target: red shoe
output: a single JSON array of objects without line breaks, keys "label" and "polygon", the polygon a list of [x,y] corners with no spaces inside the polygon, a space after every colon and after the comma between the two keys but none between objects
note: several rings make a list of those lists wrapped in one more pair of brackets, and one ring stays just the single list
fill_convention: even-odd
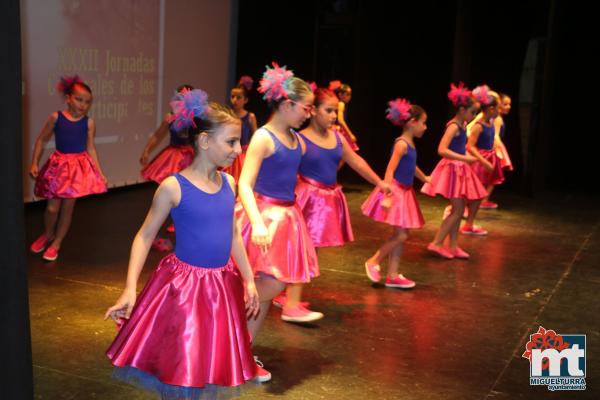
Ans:
[{"label": "red shoe", "polygon": [[257,356],[254,356],[254,359],[257,366],[257,374],[255,378],[255,381],[259,383],[270,381],[272,377],[271,373],[268,370],[264,369],[264,367],[263,363],[259,360]]},{"label": "red shoe", "polygon": [[45,234],[43,234],[40,236],[31,244],[30,249],[33,253],[37,254],[43,251],[46,247],[51,241],[53,239],[47,238]]},{"label": "red shoe", "polygon": [[470,258],[470,254],[458,247],[457,246],[454,250],[450,249],[449,251],[453,254],[455,258],[462,259],[468,259]]},{"label": "red shoe", "polygon": [[443,258],[448,259],[453,259],[454,255],[442,247],[434,245],[433,243],[429,243],[427,246],[427,250],[432,252]]},{"label": "red shoe", "polygon": [[483,209],[496,209],[498,208],[498,204],[494,202],[489,201],[485,201],[481,203],[480,208]]},{"label": "red shoe", "polygon": [[392,279],[388,277],[386,278],[385,285],[387,287],[394,288],[409,289],[415,287],[416,283],[410,279],[406,278],[401,274],[398,275],[398,276]]},{"label": "red shoe", "polygon": [[376,283],[380,281],[381,278],[380,273],[381,268],[380,265],[374,265],[372,266],[368,265],[368,262],[365,262],[365,267],[366,273],[368,277],[371,281]]},{"label": "red shoe", "polygon": [[488,235],[488,231],[476,225],[470,226],[463,225],[463,226],[460,230],[461,233],[467,235],[483,236]]},{"label": "red shoe", "polygon": [[272,304],[277,307],[279,308],[283,308],[284,307],[287,300],[287,298],[285,292],[285,291],[276,296],[272,299]]},{"label": "red shoe", "polygon": [[290,322],[310,322],[315,321],[320,319],[324,316],[322,313],[309,310],[301,304],[299,304],[293,308],[284,306],[282,311],[281,318],[283,321]]},{"label": "red shoe", "polygon": [[51,246],[43,253],[43,259],[47,261],[53,261],[57,259],[58,255],[58,250],[55,248]]},{"label": "red shoe", "polygon": [[174,224],[172,224],[170,225],[166,228],[166,231],[169,233],[174,233],[175,231],[175,229]]}]

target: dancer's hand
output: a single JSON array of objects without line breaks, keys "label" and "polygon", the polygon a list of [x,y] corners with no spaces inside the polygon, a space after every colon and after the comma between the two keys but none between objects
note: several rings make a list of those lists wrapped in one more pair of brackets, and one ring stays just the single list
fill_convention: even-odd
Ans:
[{"label": "dancer's hand", "polygon": [[246,310],[246,315],[247,319],[259,317],[258,316],[260,309],[260,303],[258,293],[253,279],[245,282],[245,293],[244,298]]},{"label": "dancer's hand", "polygon": [[387,209],[391,208],[393,201],[392,196],[390,195],[385,195],[384,199],[381,202],[381,206],[386,209]]},{"label": "dancer's hand", "polygon": [[258,224],[252,225],[252,235],[251,237],[252,243],[259,247],[264,252],[268,251],[269,246],[271,243],[271,238],[269,232],[263,222]]},{"label": "dancer's hand", "polygon": [[478,161],[478,159],[470,154],[468,154],[464,156],[465,158],[465,162],[471,164]]},{"label": "dancer's hand", "polygon": [[37,178],[39,172],[38,167],[39,166],[35,163],[32,163],[30,169],[29,173],[34,179]]},{"label": "dancer's hand", "polygon": [[382,181],[378,183],[377,186],[384,194],[388,195],[392,193],[391,185],[383,181]]},{"label": "dancer's hand", "polygon": [[136,300],[136,294],[135,290],[125,289],[124,291],[115,304],[107,310],[104,316],[104,320],[107,320],[109,317],[119,324],[121,319],[129,319],[132,310]]},{"label": "dancer's hand", "polygon": [[425,176],[424,183],[431,183],[431,176]]}]

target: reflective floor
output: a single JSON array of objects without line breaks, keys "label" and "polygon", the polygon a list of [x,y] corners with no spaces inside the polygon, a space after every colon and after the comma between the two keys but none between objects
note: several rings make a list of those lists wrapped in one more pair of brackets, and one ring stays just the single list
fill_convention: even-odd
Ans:
[{"label": "reflective floor", "polygon": [[[494,198],[501,208],[481,211],[479,223],[491,232],[487,237],[460,236],[460,245],[473,256],[469,261],[437,259],[424,250],[440,223],[445,201],[418,195],[427,224],[422,230],[413,231],[405,247],[401,272],[418,283],[413,290],[399,290],[369,283],[362,265],[390,232],[389,228],[360,215],[360,205],[368,193],[368,187],[351,185],[345,188],[357,241],[345,247],[318,251],[322,274],[305,288],[305,298],[314,309],[325,313],[325,319],[304,327],[279,320],[279,310],[273,307],[253,350],[273,374],[272,382],[247,388],[241,398],[334,399],[544,399],[600,398],[600,226],[600,199],[562,195],[532,199],[498,192]],[[113,323],[102,320],[103,312],[117,299],[124,284],[131,240],[141,224],[150,203],[154,186],[145,184],[78,201],[73,226],[55,263],[44,263],[39,255],[28,254],[35,399],[146,399],[152,396],[111,379],[111,365],[103,354],[116,333]],[[521,357],[530,334],[535,333],[540,325],[559,334],[587,334],[586,373],[587,390],[578,392],[551,392],[544,386],[529,386],[529,361]],[[44,202],[26,207],[27,237],[28,244],[41,233]],[[142,275],[143,283],[164,253],[151,252]]]}]

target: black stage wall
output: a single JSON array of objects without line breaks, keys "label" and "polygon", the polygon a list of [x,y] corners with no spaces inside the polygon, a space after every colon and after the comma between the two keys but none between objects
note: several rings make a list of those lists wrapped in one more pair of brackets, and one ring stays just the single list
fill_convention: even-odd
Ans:
[{"label": "black stage wall", "polygon": [[4,372],[0,376],[0,398],[9,400],[32,399],[33,394],[29,316],[27,288],[27,271],[25,263],[23,193],[21,179],[21,148],[22,144],[21,127],[21,65],[19,0],[5,0],[0,3],[0,34],[3,52],[0,63],[0,92],[1,96],[0,119],[0,181],[2,185],[0,197],[0,228],[2,232],[2,255],[0,263],[0,337],[1,357]]},{"label": "black stage wall", "polygon": [[[575,130],[572,114],[581,104],[575,104],[588,80],[595,79],[588,69],[587,43],[592,40],[586,31],[591,25],[583,21],[590,14],[575,4],[559,1],[507,1],[503,2],[447,1],[396,2],[355,0],[317,0],[287,3],[284,10],[279,2],[240,0],[237,75],[250,74],[258,80],[267,64],[274,60],[289,67],[299,76],[323,86],[333,79],[339,79],[353,86],[354,97],[348,107],[348,120],[359,139],[360,152],[379,173],[384,172],[392,142],[397,132],[385,119],[386,102],[400,95],[424,107],[428,113],[428,130],[418,145],[419,163],[426,172],[431,171],[439,159],[436,148],[451,111],[446,96],[450,82],[463,80],[470,88],[485,82],[496,90],[510,94],[513,100],[513,110],[507,118],[507,135],[505,140],[516,166],[502,189],[532,194],[549,190],[568,191],[598,191],[581,172],[592,173],[594,154],[591,146],[584,146],[576,151],[566,152],[564,134]],[[531,41],[538,45],[537,58],[530,76],[532,97],[526,104],[519,104],[521,81],[526,53]],[[260,122],[265,121],[267,110],[259,95],[255,92],[247,108],[256,112]],[[345,168],[341,172],[341,181],[359,181],[357,175]]]}]

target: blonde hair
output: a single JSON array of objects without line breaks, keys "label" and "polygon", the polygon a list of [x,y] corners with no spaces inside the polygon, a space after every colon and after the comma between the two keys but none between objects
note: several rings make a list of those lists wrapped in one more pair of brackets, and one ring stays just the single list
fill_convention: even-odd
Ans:
[{"label": "blonde hair", "polygon": [[195,127],[188,128],[189,141],[197,152],[196,144],[196,140],[199,133],[206,132],[210,135],[212,135],[222,126],[228,124],[241,124],[241,120],[230,107],[218,103],[213,101],[209,101],[207,113],[201,118],[194,118]]}]

